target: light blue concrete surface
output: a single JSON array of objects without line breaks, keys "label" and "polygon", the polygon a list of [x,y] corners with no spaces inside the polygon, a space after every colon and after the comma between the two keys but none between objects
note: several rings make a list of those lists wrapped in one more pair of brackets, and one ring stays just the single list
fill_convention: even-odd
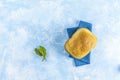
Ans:
[{"label": "light blue concrete surface", "polygon": [[[0,80],[120,80],[120,4],[120,0],[0,0]],[[74,67],[73,59],[69,58],[67,53],[64,49],[64,43],[68,38],[66,28],[71,27],[76,27],[80,20],[89,22],[93,24],[93,33],[97,36],[99,41],[97,45],[93,51],[92,49],[91,58],[91,64],[79,67]],[[43,62],[42,63],[41,58],[34,53],[34,48],[40,45],[46,46],[47,52],[47,61]]]}]

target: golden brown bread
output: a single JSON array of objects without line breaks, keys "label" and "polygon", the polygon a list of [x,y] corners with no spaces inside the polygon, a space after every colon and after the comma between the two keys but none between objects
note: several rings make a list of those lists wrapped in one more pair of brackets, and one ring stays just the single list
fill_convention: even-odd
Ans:
[{"label": "golden brown bread", "polygon": [[95,35],[86,28],[81,28],[79,29],[74,33],[70,39],[66,41],[65,46],[66,51],[72,56],[75,58],[80,59],[86,56],[95,46],[97,42],[97,39]]}]

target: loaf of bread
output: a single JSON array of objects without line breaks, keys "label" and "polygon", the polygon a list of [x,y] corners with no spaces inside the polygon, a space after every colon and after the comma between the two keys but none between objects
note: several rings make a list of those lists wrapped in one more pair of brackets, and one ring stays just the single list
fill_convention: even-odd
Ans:
[{"label": "loaf of bread", "polygon": [[80,59],[84,57],[96,46],[97,40],[96,36],[86,28],[81,28],[79,29],[74,33],[70,39],[66,41],[65,46],[66,51],[73,57],[77,59]]}]

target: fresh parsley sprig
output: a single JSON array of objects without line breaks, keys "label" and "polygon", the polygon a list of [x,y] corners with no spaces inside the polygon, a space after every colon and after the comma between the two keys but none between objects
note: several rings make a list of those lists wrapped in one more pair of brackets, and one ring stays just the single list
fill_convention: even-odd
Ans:
[{"label": "fresh parsley sprig", "polygon": [[42,61],[46,60],[46,55],[47,55],[45,47],[41,46],[39,47],[34,49],[35,53],[41,57],[42,57]]}]

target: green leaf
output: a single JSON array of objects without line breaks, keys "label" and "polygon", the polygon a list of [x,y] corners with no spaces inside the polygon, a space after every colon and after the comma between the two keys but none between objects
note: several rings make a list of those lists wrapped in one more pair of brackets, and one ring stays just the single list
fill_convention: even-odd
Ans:
[{"label": "green leaf", "polygon": [[42,56],[43,56],[41,52],[40,53],[39,49],[35,48],[35,51],[37,55]]},{"label": "green leaf", "polygon": [[36,54],[43,58],[42,61],[46,60],[46,54],[47,56],[46,49],[42,46],[38,47],[40,48],[35,48],[35,50]]}]

